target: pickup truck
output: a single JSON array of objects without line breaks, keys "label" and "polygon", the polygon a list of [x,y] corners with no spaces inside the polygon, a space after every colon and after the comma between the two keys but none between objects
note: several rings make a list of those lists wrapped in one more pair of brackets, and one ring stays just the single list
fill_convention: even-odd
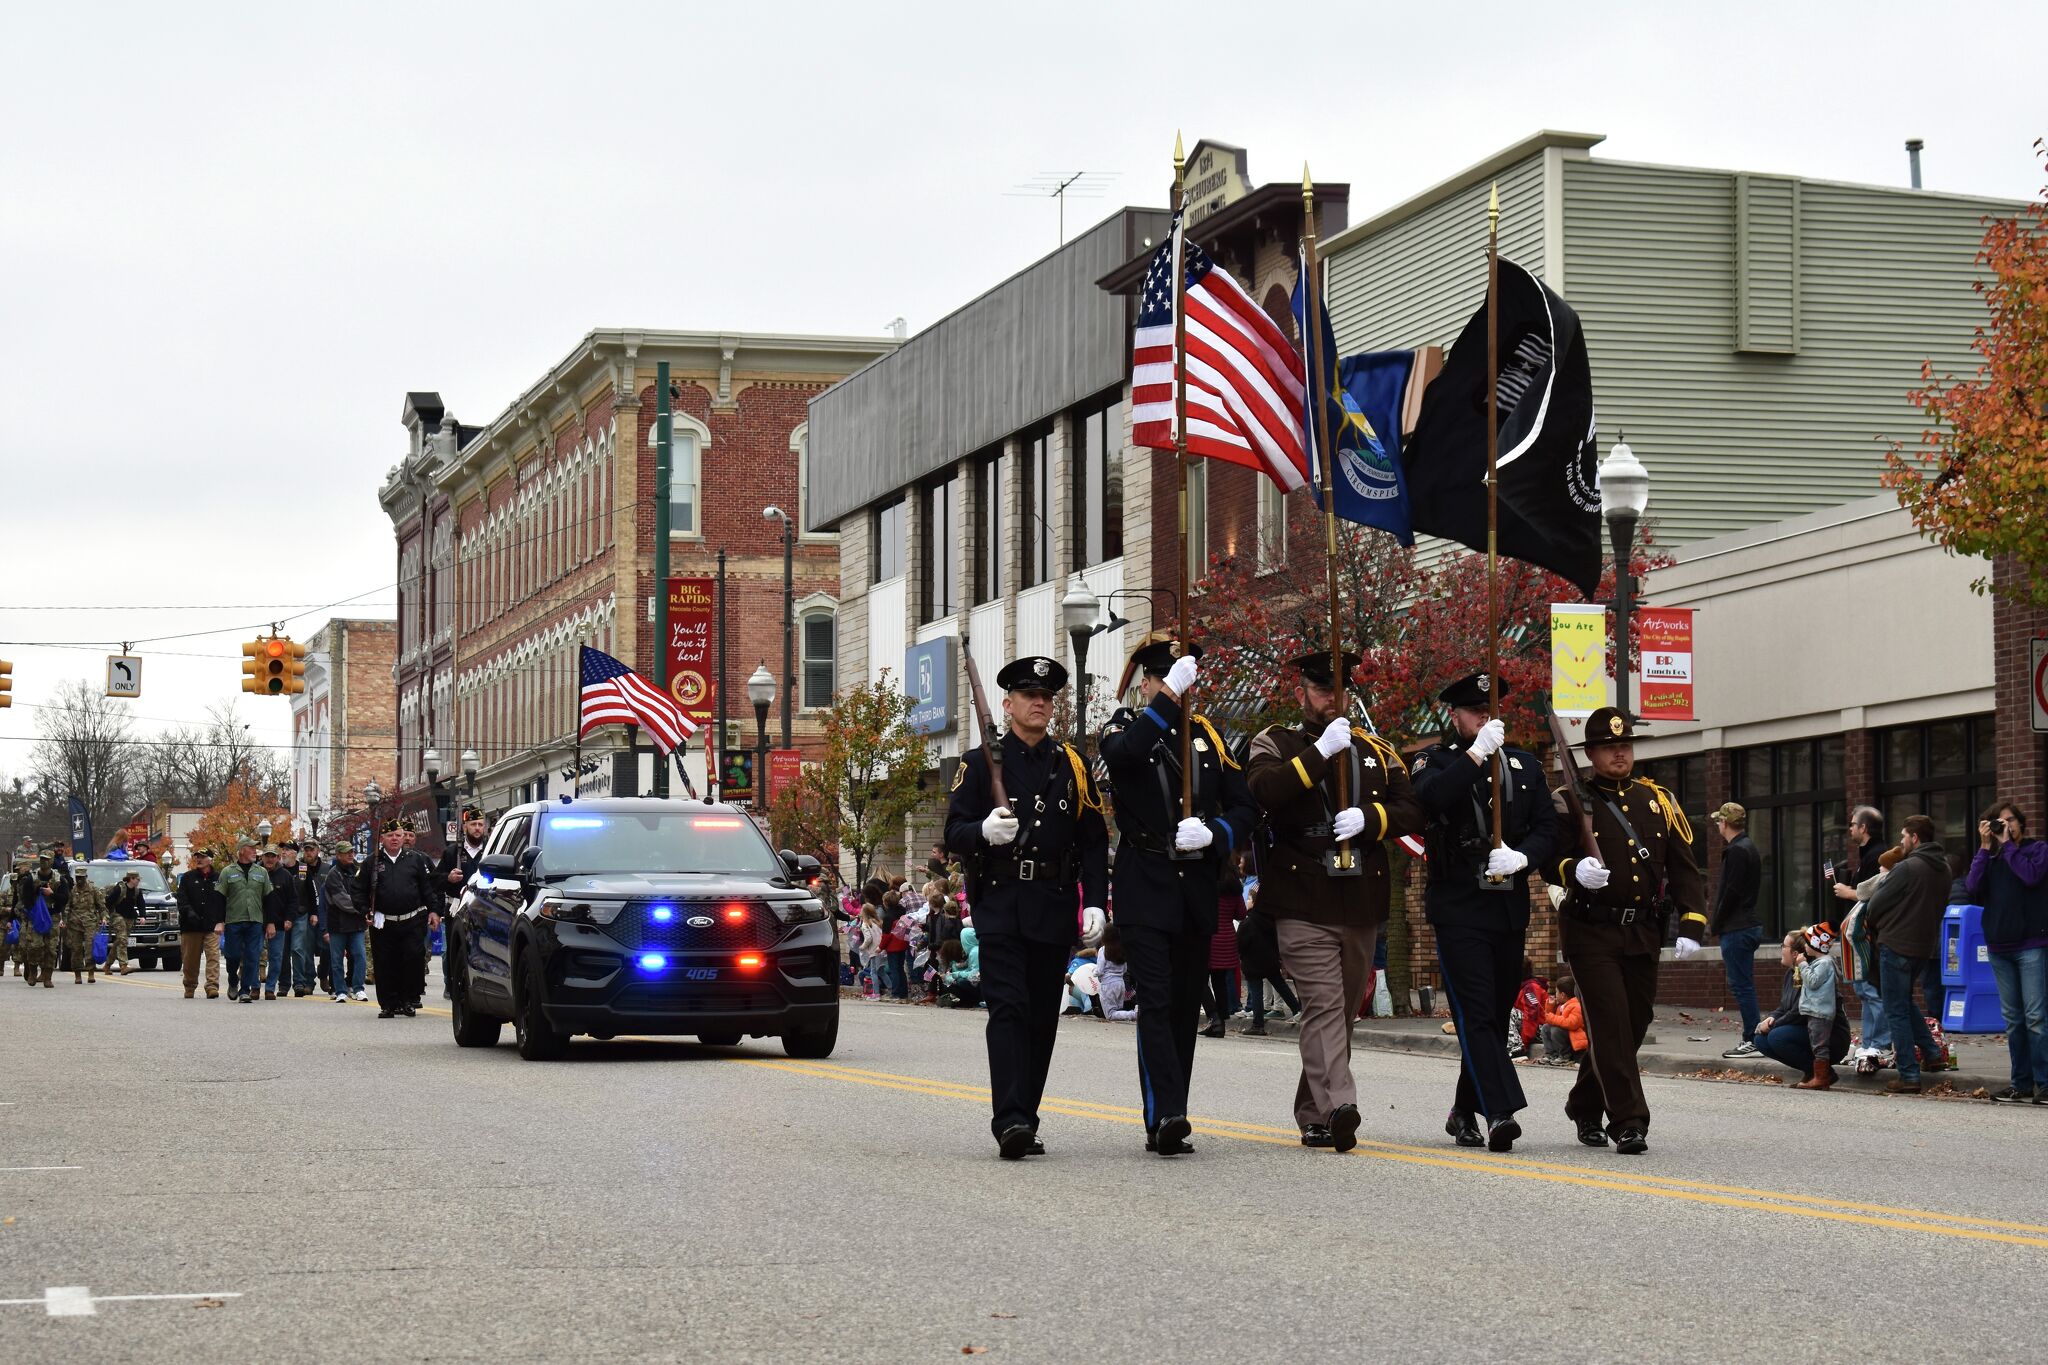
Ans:
[{"label": "pickup truck", "polygon": [[145,907],[130,930],[128,945],[131,958],[144,972],[160,966],[173,971],[182,967],[175,893],[167,884],[158,865],[140,860],[93,860],[87,865],[90,883],[108,896],[131,871],[139,876]]}]

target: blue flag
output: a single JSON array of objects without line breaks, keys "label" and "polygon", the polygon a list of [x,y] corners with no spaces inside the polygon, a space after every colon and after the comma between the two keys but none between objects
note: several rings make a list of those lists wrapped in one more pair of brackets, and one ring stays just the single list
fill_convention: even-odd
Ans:
[{"label": "blue flag", "polygon": [[[1325,373],[1319,386],[1312,376],[1311,395],[1319,389],[1326,396],[1328,432],[1337,455],[1332,471],[1334,514],[1345,520],[1387,531],[1406,545],[1414,544],[1400,453],[1400,416],[1414,356],[1412,351],[1374,352],[1337,361],[1334,335],[1325,310],[1319,308]],[[1314,475],[1309,486],[1320,506],[1320,451],[1311,396],[1304,409],[1305,439]],[[1306,337],[1303,290],[1298,280],[1292,299],[1297,328]]]}]

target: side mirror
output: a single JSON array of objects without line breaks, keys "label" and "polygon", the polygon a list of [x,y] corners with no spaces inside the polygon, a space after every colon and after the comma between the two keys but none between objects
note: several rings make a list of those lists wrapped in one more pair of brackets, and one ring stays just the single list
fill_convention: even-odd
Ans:
[{"label": "side mirror", "polygon": [[479,869],[495,876],[516,876],[516,867],[514,859],[509,855],[498,853],[484,855],[479,861]]},{"label": "side mirror", "polygon": [[541,850],[536,846],[529,845],[518,852],[514,866],[515,874],[523,878],[527,877],[537,865]]}]

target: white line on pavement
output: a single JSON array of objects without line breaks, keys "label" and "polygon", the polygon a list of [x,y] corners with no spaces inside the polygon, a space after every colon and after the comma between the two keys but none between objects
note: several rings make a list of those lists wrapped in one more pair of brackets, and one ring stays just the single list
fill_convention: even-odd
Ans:
[{"label": "white line on pavement", "polygon": [[243,1296],[237,1292],[183,1293],[173,1294],[92,1295],[86,1286],[48,1287],[42,1297],[29,1299],[0,1299],[0,1306],[17,1306],[40,1305],[45,1307],[48,1316],[91,1316],[97,1314],[96,1304],[102,1302],[225,1300]]}]

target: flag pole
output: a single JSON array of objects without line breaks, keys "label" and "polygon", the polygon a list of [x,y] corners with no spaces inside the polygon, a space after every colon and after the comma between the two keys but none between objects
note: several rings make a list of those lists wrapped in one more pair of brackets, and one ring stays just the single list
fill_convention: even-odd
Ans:
[{"label": "flag pole", "polygon": [[[1184,205],[1185,161],[1181,138],[1177,130],[1174,152],[1174,179],[1171,200],[1176,235],[1172,252],[1175,384],[1175,455],[1179,480],[1179,552],[1184,580],[1177,598],[1176,642],[1185,650],[1189,642],[1188,612],[1194,576],[1189,560],[1190,497],[1187,434],[1186,351],[1185,340],[1185,223],[1180,218]],[[1191,818],[1193,811],[1192,762],[1193,703],[1191,697],[1182,697],[1179,755],[1181,774],[1181,819]]]},{"label": "flag pole", "polygon": [[[1498,465],[1497,440],[1498,428],[1498,235],[1500,208],[1497,181],[1491,186],[1488,208],[1487,274],[1487,398],[1486,402],[1487,494],[1487,697],[1489,714],[1498,710],[1499,686],[1498,498],[1497,491]],[[1497,752],[1489,766],[1492,796],[1491,847],[1502,846],[1502,758]],[[1503,887],[1509,884],[1504,878],[1488,882]]]},{"label": "flag pole", "polygon": [[[1323,351],[1321,300],[1322,275],[1317,252],[1312,180],[1305,162],[1302,186],[1304,221],[1302,244],[1305,277],[1302,283],[1304,337],[1315,448],[1326,535],[1326,572],[1333,688],[1341,707],[1339,714],[1348,714],[1348,706],[1341,700],[1349,682],[1345,666],[1341,629],[1336,520],[1334,512],[1333,461],[1328,422],[1327,359]],[[1356,871],[1356,858],[1350,839],[1336,843],[1332,872],[1345,873]],[[1351,806],[1349,761],[1337,762],[1337,810]]]}]

